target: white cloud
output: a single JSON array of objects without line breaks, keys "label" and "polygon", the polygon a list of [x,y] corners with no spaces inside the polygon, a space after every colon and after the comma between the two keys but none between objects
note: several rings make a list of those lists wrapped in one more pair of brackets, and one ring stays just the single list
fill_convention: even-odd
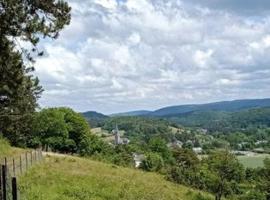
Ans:
[{"label": "white cloud", "polygon": [[194,60],[197,65],[202,68],[206,68],[210,66],[208,66],[209,64],[209,60],[210,60],[213,53],[213,49],[212,51],[211,49],[206,51],[197,50],[194,55]]},{"label": "white cloud", "polygon": [[117,2],[114,0],[95,0],[95,3],[100,5],[104,7],[104,8],[111,9],[116,9],[117,5]]},{"label": "white cloud", "polygon": [[243,98],[267,97],[270,91],[269,87],[270,67],[270,35],[270,15],[247,16],[228,9],[228,4],[224,5],[224,9],[214,7],[207,4],[201,4],[196,0],[189,1],[185,0],[168,1],[164,0],[101,0],[81,1],[69,0],[73,8],[71,24],[61,34],[57,41],[44,41],[41,45],[48,54],[43,58],[38,59],[36,65],[36,71],[46,91],[40,101],[42,106],[70,106],[78,110],[97,110],[107,113],[137,109],[152,109],[168,105],[187,103],[194,103]]}]

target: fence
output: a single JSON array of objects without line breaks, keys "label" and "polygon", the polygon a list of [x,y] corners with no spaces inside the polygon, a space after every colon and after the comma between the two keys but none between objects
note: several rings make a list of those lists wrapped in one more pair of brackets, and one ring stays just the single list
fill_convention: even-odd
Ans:
[{"label": "fence", "polygon": [[25,153],[15,157],[9,158],[5,158],[1,161],[0,162],[1,166],[0,171],[0,200],[18,200],[19,198],[19,192],[17,184],[17,176],[21,175],[23,173],[34,164],[42,160],[43,159],[42,152],[39,148],[38,150],[30,151],[25,152]]}]

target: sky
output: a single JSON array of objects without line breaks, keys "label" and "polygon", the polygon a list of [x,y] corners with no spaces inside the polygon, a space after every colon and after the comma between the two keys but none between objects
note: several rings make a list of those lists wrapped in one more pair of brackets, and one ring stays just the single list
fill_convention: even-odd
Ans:
[{"label": "sky", "polygon": [[141,109],[154,110],[165,106],[249,98],[266,98],[270,96],[270,0],[264,0],[102,0],[68,0],[72,10],[71,24],[64,29],[57,40],[46,39],[41,41],[39,46],[46,54],[42,57],[37,59],[35,66],[37,74],[45,91],[39,101],[41,107],[69,106],[79,112],[93,110],[107,114]]}]

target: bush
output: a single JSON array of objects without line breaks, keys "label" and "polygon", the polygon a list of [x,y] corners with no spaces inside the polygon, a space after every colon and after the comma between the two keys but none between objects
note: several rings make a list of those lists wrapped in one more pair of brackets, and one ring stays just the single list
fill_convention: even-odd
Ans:
[{"label": "bush", "polygon": [[159,154],[155,153],[149,153],[145,156],[147,157],[142,161],[140,168],[146,171],[154,172],[155,171],[160,171],[164,166],[164,162],[162,158]]}]

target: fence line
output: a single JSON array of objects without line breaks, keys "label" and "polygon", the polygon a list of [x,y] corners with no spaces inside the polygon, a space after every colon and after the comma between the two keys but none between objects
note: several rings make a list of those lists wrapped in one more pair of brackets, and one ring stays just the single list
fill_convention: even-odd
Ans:
[{"label": "fence line", "polygon": [[18,176],[21,175],[34,164],[42,160],[43,158],[42,152],[41,149],[36,149],[38,150],[28,151],[23,154],[13,157],[8,158],[6,157],[1,161],[0,162],[1,166],[0,171],[0,200],[19,200],[19,192],[17,182]]}]

